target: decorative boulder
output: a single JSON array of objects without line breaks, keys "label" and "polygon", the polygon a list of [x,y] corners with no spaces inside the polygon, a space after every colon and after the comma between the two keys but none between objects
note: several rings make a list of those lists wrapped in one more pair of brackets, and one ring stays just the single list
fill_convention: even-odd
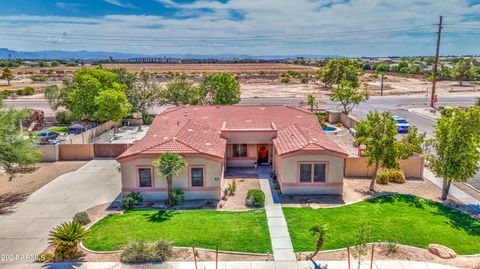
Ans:
[{"label": "decorative boulder", "polygon": [[451,249],[447,247],[441,245],[435,244],[430,244],[428,247],[428,251],[431,253],[444,259],[449,259],[454,258],[456,257],[456,253]]}]

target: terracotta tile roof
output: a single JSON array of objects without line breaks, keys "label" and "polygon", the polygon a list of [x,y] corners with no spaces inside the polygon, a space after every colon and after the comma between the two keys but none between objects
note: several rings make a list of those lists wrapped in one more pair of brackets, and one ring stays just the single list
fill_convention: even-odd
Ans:
[{"label": "terracotta tile roof", "polygon": [[[131,155],[168,152],[187,153],[202,153],[223,158],[225,154],[226,140],[220,137],[221,129],[277,129],[278,133],[273,142],[282,154],[298,150],[313,150],[312,145],[316,145],[316,149],[337,151],[343,153],[341,149],[323,133],[316,116],[308,110],[302,108],[282,105],[254,106],[249,105],[215,106],[187,106],[171,108],[156,116],[145,137],[126,150],[119,158],[120,159]],[[308,143],[309,141],[317,139],[317,143]]]}]

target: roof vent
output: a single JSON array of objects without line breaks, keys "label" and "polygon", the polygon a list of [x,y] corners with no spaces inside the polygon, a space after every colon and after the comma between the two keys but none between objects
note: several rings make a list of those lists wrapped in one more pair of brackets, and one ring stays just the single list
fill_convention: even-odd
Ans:
[{"label": "roof vent", "polygon": [[162,139],[167,140],[168,138],[168,136],[166,136]]},{"label": "roof vent", "polygon": [[211,144],[207,142],[205,145],[210,146]]},{"label": "roof vent", "polygon": [[189,129],[186,131],[192,132],[193,130],[194,129]]},{"label": "roof vent", "polygon": [[302,115],[298,115],[295,117],[299,118],[303,118],[303,116]]}]

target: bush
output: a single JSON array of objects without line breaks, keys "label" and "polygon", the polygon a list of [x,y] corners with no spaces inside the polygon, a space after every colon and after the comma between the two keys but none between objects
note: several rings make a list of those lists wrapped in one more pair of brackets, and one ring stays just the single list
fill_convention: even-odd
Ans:
[{"label": "bush", "polygon": [[175,204],[175,205],[179,205],[183,204],[185,200],[184,196],[184,192],[181,189],[175,188],[173,192],[173,197]]},{"label": "bush", "polygon": [[75,221],[70,221],[62,224],[53,229],[49,234],[49,242],[55,246],[55,250],[54,254],[55,260],[71,260],[77,258],[79,254],[77,247],[78,243],[79,243],[86,238],[88,233],[85,229],[79,222]]},{"label": "bush", "polygon": [[70,112],[66,111],[60,111],[56,113],[56,118],[57,122],[66,124],[70,124],[72,121],[72,117]]},{"label": "bush", "polygon": [[132,192],[130,193],[125,195],[121,202],[121,207],[125,210],[130,210],[139,205],[143,200],[143,196],[138,192]]},{"label": "bush", "polygon": [[128,244],[127,245],[121,254],[120,259],[122,262],[131,263],[138,263],[151,262],[155,261],[155,259],[153,251],[151,245],[144,241],[136,241]]},{"label": "bush", "polygon": [[42,76],[32,76],[31,79],[32,81],[37,82],[45,82],[46,80],[46,78]]},{"label": "bush", "polygon": [[83,225],[89,224],[91,220],[86,212],[77,212],[73,218],[73,220],[78,222]]},{"label": "bush", "polygon": [[385,170],[378,173],[376,177],[376,182],[380,184],[387,184],[390,182],[399,183],[401,184],[406,182],[406,180],[403,171],[397,169],[394,169],[390,170]]},{"label": "bush", "polygon": [[305,84],[309,82],[309,78],[307,77],[302,77],[300,80],[301,83]]},{"label": "bush", "polygon": [[390,170],[389,173],[389,181],[391,182],[398,183],[402,184],[406,182],[406,179],[404,174],[403,171],[396,169],[394,170]]},{"label": "bush", "polygon": [[227,195],[231,195],[231,196],[235,195],[237,188],[237,186],[236,179],[234,179],[231,185],[230,183],[226,189],[226,190],[225,194]]},{"label": "bush", "polygon": [[291,82],[289,81],[291,81],[289,77],[282,77],[280,82],[283,83],[287,84]]},{"label": "bush", "polygon": [[378,184],[382,184],[384,185],[388,184],[389,180],[388,173],[387,171],[381,171],[377,173],[376,177],[376,181]]},{"label": "bush", "polygon": [[259,189],[252,189],[247,192],[246,200],[246,204],[249,206],[259,207],[263,207],[265,203],[265,194]]},{"label": "bush", "polygon": [[10,90],[4,90],[0,92],[0,98],[5,98],[11,95],[12,93],[12,91]]},{"label": "bush", "polygon": [[33,95],[35,91],[32,87],[26,87],[22,89],[18,89],[16,92],[17,95]]},{"label": "bush", "polygon": [[168,260],[169,258],[173,256],[173,246],[171,242],[164,240],[159,240],[161,241],[157,241],[154,245],[153,252],[154,250],[154,255],[157,261],[163,262]]},{"label": "bush", "polygon": [[149,125],[153,122],[154,116],[152,115],[143,115],[143,121],[145,125]]},{"label": "bush", "polygon": [[173,245],[169,241],[161,240],[153,244],[142,241],[137,241],[127,244],[120,257],[121,261],[127,263],[134,263],[157,262],[163,262],[169,259],[173,254]]}]

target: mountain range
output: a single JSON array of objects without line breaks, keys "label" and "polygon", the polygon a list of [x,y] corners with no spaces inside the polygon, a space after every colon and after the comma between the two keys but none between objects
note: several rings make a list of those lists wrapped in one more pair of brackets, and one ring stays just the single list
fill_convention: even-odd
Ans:
[{"label": "mountain range", "polygon": [[89,60],[101,60],[108,59],[125,60],[131,58],[161,58],[194,59],[205,59],[228,60],[240,59],[249,60],[255,59],[264,60],[276,60],[292,58],[338,58],[338,55],[253,55],[231,54],[217,54],[213,55],[191,54],[151,54],[129,53],[115,52],[93,51],[68,51],[58,50],[36,51],[16,51],[4,48],[0,48],[0,59],[29,59],[33,60],[44,59],[53,59],[64,60],[68,59]]}]

